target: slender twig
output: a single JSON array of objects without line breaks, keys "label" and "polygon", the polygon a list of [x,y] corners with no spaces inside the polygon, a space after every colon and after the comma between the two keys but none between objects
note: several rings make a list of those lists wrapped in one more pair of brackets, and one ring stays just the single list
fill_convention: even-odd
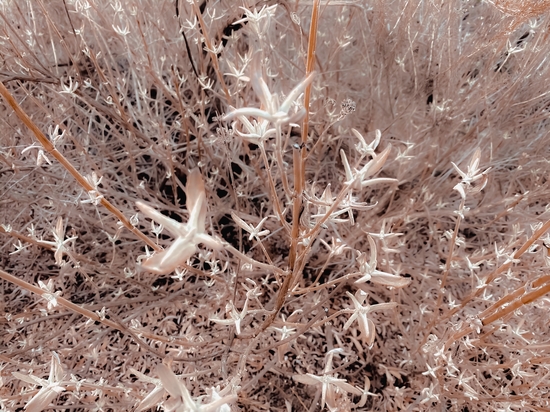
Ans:
[{"label": "slender twig", "polygon": [[[52,155],[75,179],[84,189],[88,193],[96,190],[88,181],[85,177],[81,175],[75,167],[61,154],[23,110],[2,82],[0,82],[0,93],[11,107],[19,118],[35,136],[38,141],[48,153]],[[145,235],[132,225],[122,212],[106,199],[100,196],[99,202],[111,213],[129,230],[141,240],[156,251],[162,249]]]},{"label": "slender twig", "polygon": [[214,50],[208,34],[207,28],[201,13],[197,5],[195,0],[192,1],[193,8],[199,22],[208,54],[210,55],[215,72],[224,92],[225,96],[227,100],[227,104],[232,105],[232,100],[226,84],[223,78],[223,76],[220,70],[218,58]]},{"label": "slender twig", "polygon": [[[301,146],[301,154],[299,164],[295,162],[294,167],[294,171],[295,191],[293,205],[293,217],[291,239],[291,246],[289,255],[290,267],[294,268],[297,255],[298,255],[298,240],[300,232],[300,216],[302,211],[303,193],[306,179],[305,174],[306,169],[305,164],[307,156],[307,148],[309,117],[309,108],[312,84],[310,83],[306,88],[304,94],[304,105],[306,113],[302,123]],[[313,6],[309,36],[306,69],[306,77],[312,73],[314,68],[317,33],[317,29],[319,17],[319,10],[320,0],[315,0]]]},{"label": "slender twig", "polygon": [[481,295],[486,288],[501,274],[508,270],[511,267],[515,260],[519,259],[533,244],[536,241],[550,229],[550,220],[548,220],[516,251],[512,255],[507,261],[498,268],[489,274],[483,284],[469,295],[463,299],[460,306],[450,311],[439,320],[445,320],[451,317],[466,306],[471,301]]},{"label": "slender twig", "polygon": [[[194,63],[188,41],[185,32],[181,26],[181,24],[180,23],[181,30],[180,30],[184,39],[187,54],[193,71],[198,80],[199,76]],[[179,12],[179,1],[181,0],[176,0],[175,3],[176,16],[179,20],[180,13]]]}]

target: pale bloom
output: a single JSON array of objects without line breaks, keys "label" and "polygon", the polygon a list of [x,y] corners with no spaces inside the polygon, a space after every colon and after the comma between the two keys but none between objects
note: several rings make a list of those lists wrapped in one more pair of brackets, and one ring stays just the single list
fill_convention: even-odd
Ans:
[{"label": "pale bloom", "polygon": [[488,181],[487,173],[489,172],[490,168],[489,168],[482,172],[479,171],[479,166],[481,154],[481,150],[477,148],[467,167],[467,172],[463,172],[455,163],[451,162],[454,168],[461,177],[462,181],[453,187],[458,191],[463,199],[465,199],[467,193],[475,194],[480,192],[486,185]]},{"label": "pale bloom", "polygon": [[204,185],[199,169],[194,169],[189,175],[186,190],[187,199],[186,204],[190,215],[188,223],[181,223],[162,214],[153,208],[141,202],[135,202],[139,209],[148,217],[165,227],[176,238],[170,247],[153,255],[141,263],[142,268],[157,274],[167,274],[172,272],[179,266],[183,265],[197,250],[197,245],[201,243],[218,250],[221,246],[219,241],[205,233],[206,205],[206,198]]},{"label": "pale bloom", "polygon": [[249,241],[255,239],[259,241],[260,236],[265,236],[271,232],[267,229],[262,231],[261,229],[263,225],[268,218],[269,217],[264,217],[256,227],[252,225],[247,223],[233,212],[231,212],[232,217],[236,224],[243,229],[249,233]]},{"label": "pale bloom", "polygon": [[187,388],[183,383],[168,367],[163,364],[159,364],[156,368],[156,372],[164,389],[169,393],[171,397],[168,401],[164,402],[164,407],[165,411],[184,412],[225,412],[229,410],[228,404],[235,402],[238,396],[229,393],[230,385],[223,390],[218,392],[218,388],[212,388],[210,397],[212,401],[206,404],[202,404],[193,400]]},{"label": "pale bloom", "polygon": [[368,238],[370,246],[370,260],[367,261],[366,253],[359,252],[357,260],[359,264],[359,274],[363,276],[354,283],[364,283],[368,281],[379,284],[396,288],[401,288],[407,286],[412,280],[396,275],[381,271],[376,269],[377,265],[377,250],[375,242],[369,234]]},{"label": "pale bloom", "polygon": [[225,325],[235,325],[236,332],[237,336],[241,334],[241,324],[248,312],[249,297],[247,295],[242,311],[240,312],[237,310],[232,302],[229,302],[226,306],[226,311],[229,316],[229,319],[220,319],[212,317],[210,320],[212,322]]},{"label": "pale bloom", "polygon": [[338,409],[337,401],[339,396],[343,396],[346,393],[351,393],[358,396],[363,394],[363,391],[346,382],[346,379],[337,378],[331,374],[332,366],[332,358],[335,352],[342,352],[342,349],[338,348],[328,351],[326,364],[323,375],[319,376],[308,373],[299,375],[294,375],[293,378],[295,381],[309,385],[322,385],[322,389],[321,409],[326,404],[328,408],[331,412]]},{"label": "pale bloom", "polygon": [[358,321],[363,341],[370,347],[373,345],[376,333],[375,326],[372,320],[366,316],[372,311],[392,308],[396,306],[397,302],[392,302],[376,304],[371,306],[368,303],[364,306],[362,305],[368,295],[360,289],[355,296],[348,292],[346,292],[354,304],[354,312],[344,326],[344,330],[348,329],[355,320]]},{"label": "pale bloom", "polygon": [[380,183],[397,183],[398,181],[392,178],[370,178],[373,176],[383,167],[391,150],[391,146],[388,146],[383,152],[376,156],[375,156],[361,168],[352,170],[345,153],[343,149],[339,150],[346,175],[346,184],[357,190]]},{"label": "pale bloom", "polygon": [[[226,114],[223,118],[225,122],[233,119],[238,118],[246,124],[243,120],[247,115],[253,117],[266,120],[274,124],[279,125],[286,123],[296,122],[305,115],[305,110],[302,106],[296,113],[291,113],[290,110],[295,102],[305,90],[308,85],[314,80],[315,72],[311,73],[298,84],[288,95],[284,101],[280,105],[277,95],[271,93],[262,75],[261,63],[259,57],[255,57],[252,62],[252,70],[251,83],[253,88],[261,103],[261,109],[249,107],[235,109]],[[263,128],[267,128],[264,124]],[[248,127],[250,133],[250,127]]]},{"label": "pale bloom", "polygon": [[59,393],[65,391],[65,387],[60,385],[64,374],[59,357],[56,352],[52,352],[52,357],[49,376],[47,380],[38,377],[31,374],[26,375],[16,372],[11,372],[15,377],[28,383],[42,386],[42,387],[25,406],[25,412],[39,412],[47,408],[51,401],[57,397]]},{"label": "pale bloom", "polygon": [[73,242],[79,237],[73,236],[65,239],[65,231],[62,217],[58,217],[55,229],[52,231],[54,236],[54,242],[50,241],[40,240],[43,242],[53,247],[55,260],[57,265],[61,266],[65,263],[63,259],[63,254],[69,254],[69,249],[68,244]]}]

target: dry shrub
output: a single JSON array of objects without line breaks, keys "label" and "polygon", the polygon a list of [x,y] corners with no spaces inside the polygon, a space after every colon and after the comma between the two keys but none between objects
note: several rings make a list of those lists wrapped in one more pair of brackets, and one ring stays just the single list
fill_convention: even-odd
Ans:
[{"label": "dry shrub", "polygon": [[549,28],[548,1],[280,1],[157,1],[3,1],[0,5],[1,106],[0,167],[1,306],[0,403],[2,410],[197,410],[212,411],[369,410],[548,411],[550,299],[548,186]]}]

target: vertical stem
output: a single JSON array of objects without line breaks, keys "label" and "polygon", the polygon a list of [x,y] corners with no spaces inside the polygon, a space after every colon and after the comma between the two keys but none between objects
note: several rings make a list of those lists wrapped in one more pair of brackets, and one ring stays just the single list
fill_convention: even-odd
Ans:
[{"label": "vertical stem", "polygon": [[193,1],[192,6],[199,22],[207,49],[207,51],[210,55],[215,72],[224,92],[228,104],[232,104],[232,100],[226,84],[221,73],[217,56],[214,50],[208,34],[206,25],[203,18],[199,8],[194,0]]},{"label": "vertical stem", "polygon": [[[315,0],[313,5],[311,26],[310,26],[308,46],[306,69],[306,77],[312,73],[314,68],[316,47],[317,34],[320,0]],[[304,106],[306,109],[306,114],[303,120],[302,127],[302,144],[304,145],[307,143],[309,119],[309,107],[312,85],[310,84],[305,88],[304,99]],[[302,157],[304,158],[305,153],[304,146],[302,149]]]},{"label": "vertical stem", "polygon": [[[305,185],[305,163],[307,156],[307,150],[306,146],[308,137],[309,109],[311,90],[311,83],[305,88],[304,99],[304,106],[307,111],[302,124],[301,147],[301,155],[299,160],[294,162],[295,197],[293,204],[293,223],[291,235],[291,245],[289,257],[291,270],[295,265],[296,258],[298,254],[298,241],[300,230],[300,217],[303,206],[302,201],[303,192]],[[310,75],[313,70],[315,61],[315,56],[320,0],[314,0],[309,35],[306,68],[306,77]]]},{"label": "vertical stem", "polygon": [[[458,234],[459,229],[462,221],[462,214],[464,213],[465,199],[462,199],[459,209],[459,215],[457,221],[455,222],[455,226],[450,242],[449,255],[446,262],[440,287],[442,291],[446,284],[447,278],[449,274],[453,257],[455,245]],[[443,298],[443,292],[440,296],[440,302]]]}]

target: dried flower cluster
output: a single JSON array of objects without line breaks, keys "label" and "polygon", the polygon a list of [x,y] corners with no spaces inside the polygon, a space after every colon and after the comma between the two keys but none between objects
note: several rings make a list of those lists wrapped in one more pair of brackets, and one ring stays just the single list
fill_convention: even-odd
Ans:
[{"label": "dried flower cluster", "polygon": [[25,1],[0,1],[0,410],[5,411],[342,411],[550,411],[550,295],[549,132],[550,82],[549,49],[550,5],[547,1],[383,0],[217,0],[125,1],[85,0]]}]

